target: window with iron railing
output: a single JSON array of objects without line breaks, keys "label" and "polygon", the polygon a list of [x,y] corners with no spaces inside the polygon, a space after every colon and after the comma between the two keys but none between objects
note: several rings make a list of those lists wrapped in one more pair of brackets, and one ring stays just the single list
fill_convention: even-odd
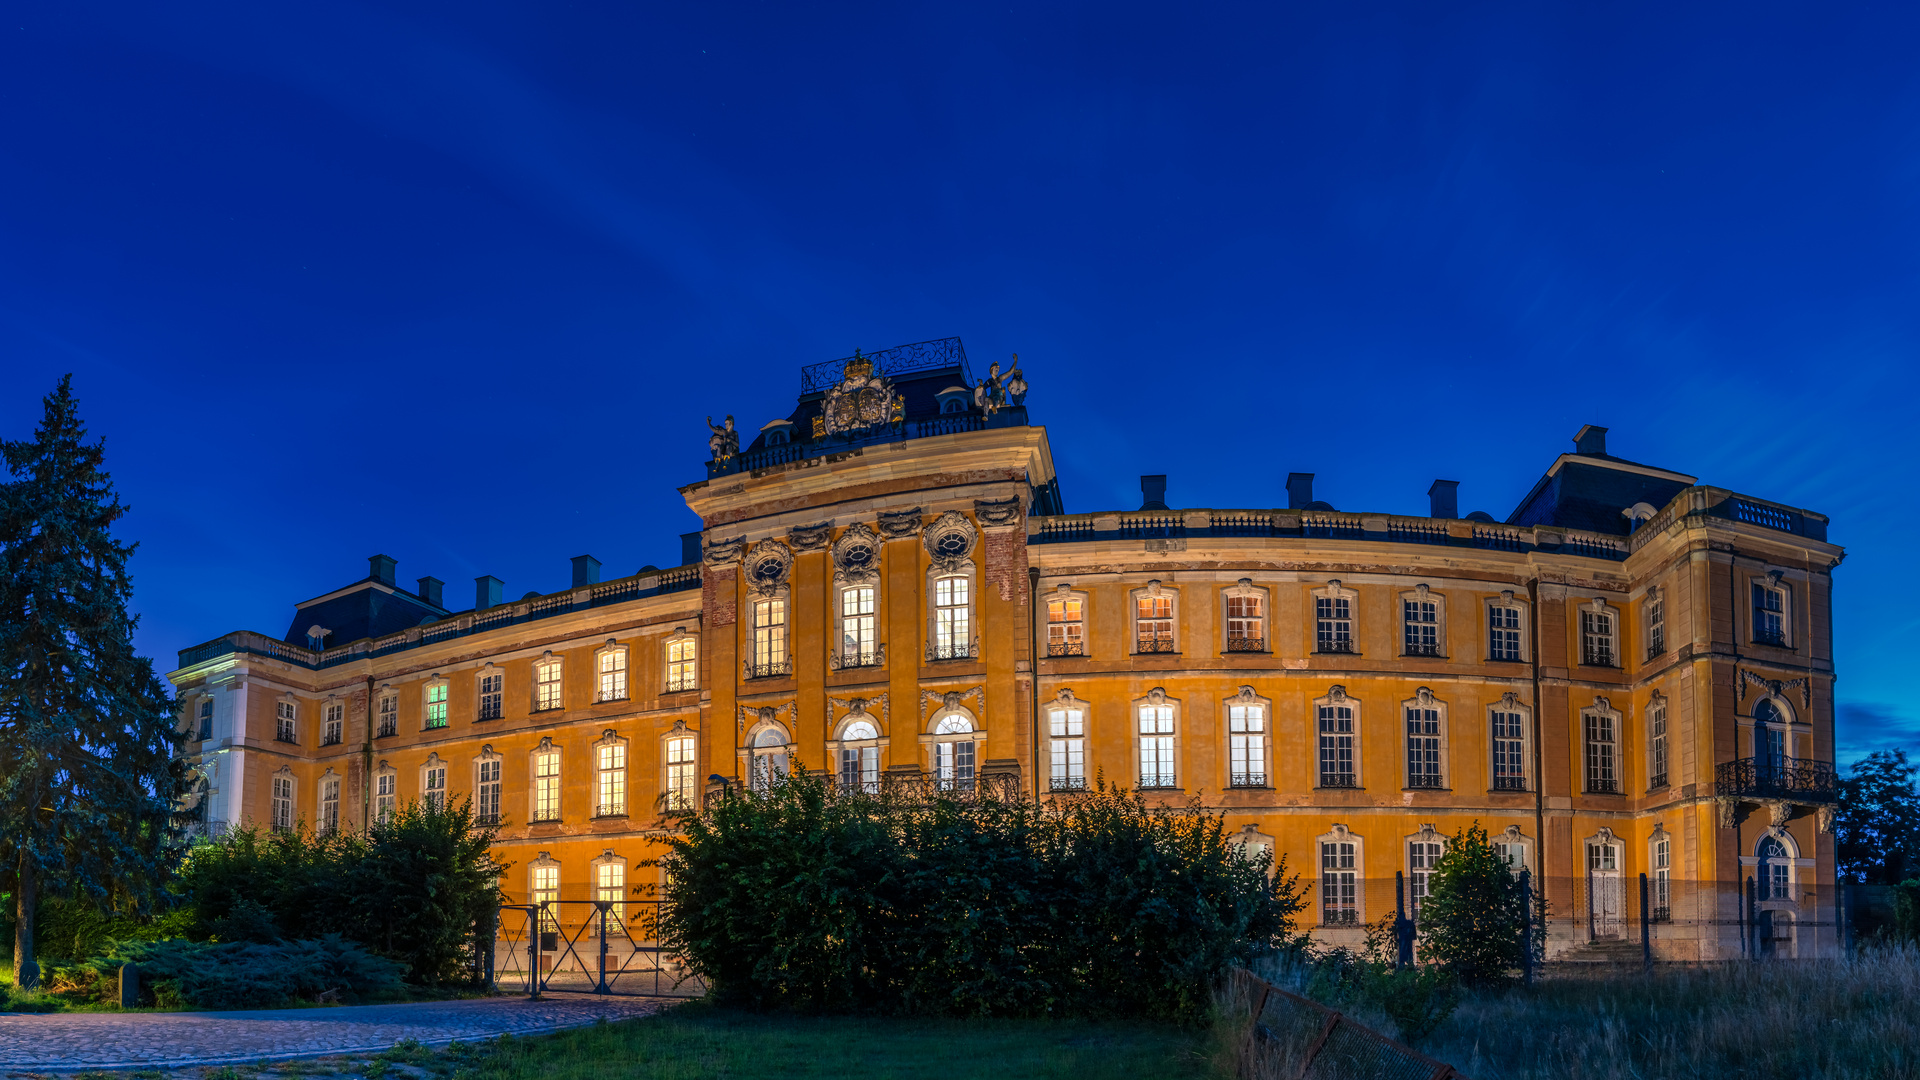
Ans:
[{"label": "window with iron railing", "polygon": [[297,743],[296,715],[295,706],[292,702],[282,701],[276,703],[276,728],[275,739],[282,742]]},{"label": "window with iron railing", "polygon": [[501,762],[497,759],[484,759],[476,764],[475,810],[476,820],[484,824],[498,824],[501,813]]},{"label": "window with iron railing", "polygon": [[397,775],[389,771],[377,774],[375,780],[374,816],[376,821],[382,822],[391,820],[395,812],[397,799]]},{"label": "window with iron railing", "polygon": [[1354,925],[1359,921],[1356,854],[1356,845],[1351,842],[1322,842],[1320,846],[1321,856],[1321,892],[1322,924],[1332,926]]},{"label": "window with iron railing", "polygon": [[1048,656],[1079,656],[1085,654],[1083,601],[1077,597],[1057,597],[1048,601],[1047,646]]},{"label": "window with iron railing", "polygon": [[320,817],[316,827],[322,833],[337,832],[339,825],[340,781],[336,779],[323,779],[320,788]]},{"label": "window with iron railing", "polygon": [[1443,785],[1441,771],[1441,740],[1439,711],[1434,707],[1408,706],[1405,712],[1407,739],[1407,787],[1440,789]]},{"label": "window with iron railing", "polygon": [[1785,588],[1766,584],[1757,581],[1752,584],[1753,618],[1753,639],[1755,643],[1779,646],[1786,646],[1786,629],[1787,593]]},{"label": "window with iron railing", "polygon": [[749,678],[788,675],[792,673],[788,653],[786,600],[777,599],[754,601],[752,630],[753,638],[753,653],[749,663]]},{"label": "window with iron railing", "polygon": [[949,659],[968,658],[975,655],[972,646],[971,600],[970,579],[964,576],[938,578],[934,584],[934,632],[930,643],[931,659]]},{"label": "window with iron railing", "polygon": [[1588,666],[1605,667],[1617,667],[1614,643],[1614,621],[1611,614],[1582,609],[1581,615],[1583,654],[1583,663]]},{"label": "window with iron railing", "polygon": [[273,776],[271,785],[272,799],[272,826],[277,830],[287,830],[292,828],[294,819],[293,814],[294,780],[289,776]]},{"label": "window with iron railing", "polygon": [[1418,923],[1421,906],[1428,894],[1429,876],[1442,857],[1442,844],[1436,841],[1415,840],[1408,843],[1408,870],[1409,916]]},{"label": "window with iron railing", "polygon": [[1671,840],[1662,834],[1651,846],[1651,869],[1649,905],[1651,922],[1671,922],[1671,889],[1670,885],[1671,849]]},{"label": "window with iron railing", "polygon": [[1174,711],[1171,705],[1141,705],[1138,712],[1139,748],[1139,788],[1177,788],[1175,757],[1175,728]]},{"label": "window with iron railing", "polygon": [[1050,744],[1050,785],[1052,790],[1080,790],[1086,787],[1085,764],[1085,723],[1083,709],[1054,709],[1049,712]]},{"label": "window with iron railing", "polygon": [[535,680],[534,712],[562,709],[564,703],[563,697],[562,666],[558,659],[534,664]]},{"label": "window with iron railing", "polygon": [[493,720],[503,718],[504,673],[495,672],[481,675],[478,680],[478,701],[477,720]]},{"label": "window with iron railing", "polygon": [[597,655],[597,673],[596,702],[608,702],[628,699],[627,676],[627,651],[625,647],[616,646],[603,649]]},{"label": "window with iron railing", "polygon": [[1325,788],[1356,788],[1354,711],[1351,705],[1336,703],[1318,706],[1318,748],[1319,786]]},{"label": "window with iron railing", "polygon": [[666,745],[667,779],[664,799],[666,809],[676,811],[691,810],[694,804],[696,774],[695,751],[695,739],[690,736],[668,738]]},{"label": "window with iron railing", "polygon": [[556,751],[544,751],[534,754],[533,771],[534,785],[531,821],[538,822],[556,821],[560,819],[560,753]]},{"label": "window with iron railing", "polygon": [[1232,787],[1262,787],[1266,782],[1267,723],[1264,704],[1230,704],[1228,708],[1230,755],[1230,772],[1233,778]]},{"label": "window with iron railing", "polygon": [[597,789],[596,816],[602,817],[626,814],[626,744],[617,740],[602,743],[595,748]]},{"label": "window with iron railing", "polygon": [[843,669],[878,665],[880,661],[877,640],[877,590],[870,586],[856,586],[842,589],[840,595],[840,649],[836,657],[838,667]]},{"label": "window with iron railing", "polygon": [[377,737],[397,736],[398,726],[397,714],[398,708],[398,698],[390,695],[380,698],[378,709]]},{"label": "window with iron railing", "polygon": [[1490,714],[1490,724],[1493,748],[1493,791],[1526,791],[1525,772],[1523,713],[1495,708]]},{"label": "window with iron railing", "polygon": [[1439,636],[1438,605],[1434,600],[1404,600],[1403,607],[1404,652],[1409,656],[1439,656],[1441,652]]},{"label": "window with iron railing", "polygon": [[697,689],[696,665],[697,657],[697,641],[690,636],[671,640],[667,646],[667,664],[665,682],[665,691],[671,693]]},{"label": "window with iron railing", "polygon": [[1143,595],[1136,597],[1136,654],[1174,653],[1173,622],[1173,598],[1165,594],[1157,596]]},{"label": "window with iron railing", "polygon": [[325,706],[323,717],[322,745],[337,745],[343,742],[344,732],[344,703],[332,702]]},{"label": "window with iron railing", "polygon": [[1652,705],[1648,711],[1649,783],[1649,790],[1664,788],[1668,782],[1668,742],[1666,708],[1663,700]]},{"label": "window with iron railing", "polygon": [[444,683],[434,683],[427,687],[425,693],[425,727],[429,729],[444,728],[448,726],[448,686]]},{"label": "window with iron railing", "polygon": [[1264,597],[1258,594],[1227,597],[1227,652],[1266,652]]},{"label": "window with iron railing", "polygon": [[1346,654],[1355,652],[1352,636],[1351,601],[1343,597],[1316,597],[1316,651],[1323,653]]},{"label": "window with iron railing", "polygon": [[423,775],[423,802],[428,809],[437,811],[445,809],[447,796],[447,770],[445,766],[435,766],[425,769]]},{"label": "window with iron railing", "polygon": [[1664,618],[1664,600],[1656,598],[1647,602],[1645,609],[1645,618],[1647,638],[1647,658],[1650,662],[1666,653]]},{"label": "window with iron railing", "polygon": [[1616,766],[1617,736],[1614,717],[1609,713],[1589,712],[1584,715],[1585,743],[1586,791],[1593,793],[1618,793],[1619,787]]}]

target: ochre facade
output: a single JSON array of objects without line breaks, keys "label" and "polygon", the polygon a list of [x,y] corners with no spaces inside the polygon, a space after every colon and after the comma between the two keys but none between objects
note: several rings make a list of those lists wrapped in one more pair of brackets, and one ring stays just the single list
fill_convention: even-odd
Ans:
[{"label": "ochre facade", "polygon": [[503,886],[514,898],[586,898],[653,885],[669,802],[807,767],[862,786],[927,775],[952,788],[990,782],[1058,799],[1100,779],[1220,810],[1241,841],[1270,849],[1312,886],[1308,920],[1325,939],[1350,940],[1395,905],[1397,872],[1413,904],[1425,863],[1449,835],[1477,821],[1547,890],[1554,953],[1638,934],[1640,874],[1648,874],[1656,951],[1673,958],[1833,952],[1831,571],[1841,558],[1822,517],[1607,455],[1600,429],[1587,429],[1506,522],[1456,514],[1443,481],[1430,518],[1339,511],[1314,500],[1297,474],[1291,509],[1166,509],[1149,477],[1143,510],[1062,514],[1045,428],[1028,424],[1018,372],[971,380],[956,342],[938,357],[858,358],[811,380],[793,417],[771,423],[743,450],[730,429],[716,429],[707,477],[681,490],[703,523],[696,562],[602,582],[592,560],[576,560],[575,588],[506,602],[481,578],[473,610],[449,610],[433,578],[405,591],[381,557],[366,580],[302,605],[286,637],[239,632],[184,652],[175,682],[200,779],[193,807],[210,830],[241,821],[361,828],[386,798],[474,797],[497,776]]}]

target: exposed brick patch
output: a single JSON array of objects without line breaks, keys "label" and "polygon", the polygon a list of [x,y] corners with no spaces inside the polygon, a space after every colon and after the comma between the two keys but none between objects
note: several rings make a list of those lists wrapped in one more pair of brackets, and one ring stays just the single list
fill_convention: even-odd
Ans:
[{"label": "exposed brick patch", "polygon": [[735,569],[730,567],[718,569],[708,567],[702,570],[703,610],[710,624],[717,627],[734,625],[736,619],[736,606]]},{"label": "exposed brick patch", "polygon": [[1010,602],[1014,597],[1017,579],[1024,578],[1026,572],[1027,552],[1024,530],[1004,529],[988,531],[985,537],[986,581],[990,586],[997,586],[1001,600]]}]

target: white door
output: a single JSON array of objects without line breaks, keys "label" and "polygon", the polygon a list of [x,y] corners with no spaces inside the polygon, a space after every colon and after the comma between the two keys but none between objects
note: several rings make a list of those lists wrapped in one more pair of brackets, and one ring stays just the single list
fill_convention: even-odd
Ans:
[{"label": "white door", "polygon": [[1606,843],[1590,843],[1588,847],[1589,863],[1589,905],[1592,931],[1595,938],[1615,938],[1620,936],[1622,929],[1622,885],[1619,866],[1619,845]]}]

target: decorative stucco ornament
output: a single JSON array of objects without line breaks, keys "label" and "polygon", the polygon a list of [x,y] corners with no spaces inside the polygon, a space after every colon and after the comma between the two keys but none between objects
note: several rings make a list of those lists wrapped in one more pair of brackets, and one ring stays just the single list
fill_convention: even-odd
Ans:
[{"label": "decorative stucco ornament", "polygon": [[955,572],[966,566],[977,539],[977,532],[969,518],[957,511],[947,511],[925,528],[924,542],[936,569],[943,574]]},{"label": "decorative stucco ornament", "polygon": [[879,538],[867,525],[856,523],[848,528],[833,545],[831,552],[834,568],[834,582],[844,585],[862,585],[878,583]]},{"label": "decorative stucco ornament", "polygon": [[790,548],[776,540],[766,539],[754,545],[747,553],[745,563],[750,586],[756,594],[765,597],[773,596],[781,592],[789,577],[793,561],[793,555]]},{"label": "decorative stucco ornament", "polygon": [[841,381],[826,390],[822,403],[822,433],[829,435],[851,434],[901,420],[903,403],[886,377],[875,372],[872,362],[857,351],[844,367]]}]

